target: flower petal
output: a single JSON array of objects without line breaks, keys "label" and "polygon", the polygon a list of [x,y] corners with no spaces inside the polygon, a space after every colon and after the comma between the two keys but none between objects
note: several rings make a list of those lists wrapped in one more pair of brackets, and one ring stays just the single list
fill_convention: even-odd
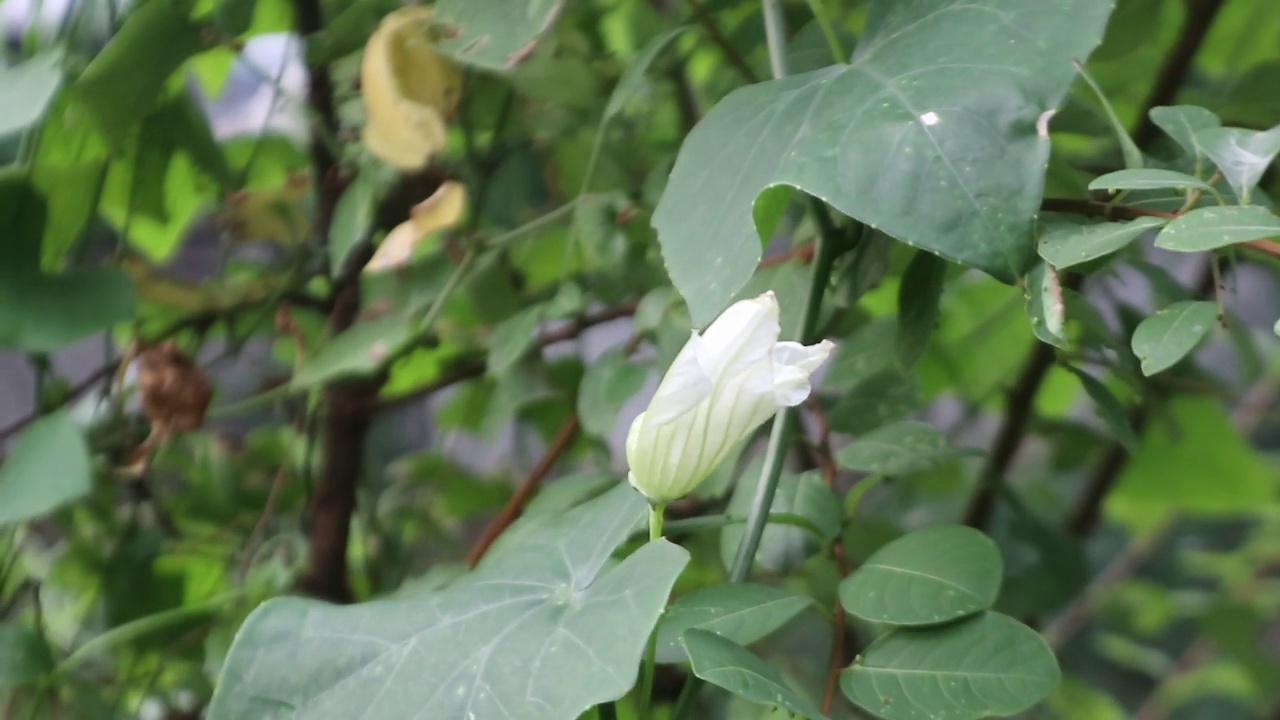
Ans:
[{"label": "flower petal", "polygon": [[699,357],[704,340],[693,332],[690,338],[678,354],[662,380],[647,410],[647,422],[658,428],[686,413],[709,396],[712,392],[714,384],[699,362]]},{"label": "flower petal", "polygon": [[819,343],[807,347],[795,342],[780,342],[772,350],[773,368],[773,390],[775,402],[781,407],[789,407],[801,404],[812,391],[810,378],[813,373],[829,356],[836,346],[829,341],[824,340]]},{"label": "flower petal", "polygon": [[714,379],[730,377],[744,371],[768,356],[780,333],[778,302],[773,292],[769,291],[757,297],[736,302],[724,311],[703,333],[699,356],[704,372]]},{"label": "flower petal", "polygon": [[785,341],[776,343],[772,350],[772,358],[775,366],[786,366],[799,368],[811,374],[826,361],[835,348],[835,344],[828,340],[824,340],[812,346],[805,346],[797,342]]}]

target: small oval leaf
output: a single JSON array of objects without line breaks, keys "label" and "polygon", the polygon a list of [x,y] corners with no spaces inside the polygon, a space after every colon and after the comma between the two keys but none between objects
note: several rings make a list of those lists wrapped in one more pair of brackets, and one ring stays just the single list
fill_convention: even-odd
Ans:
[{"label": "small oval leaf", "polygon": [[1102,175],[1091,182],[1088,187],[1091,190],[1106,190],[1110,191],[1172,188],[1177,189],[1192,189],[1211,191],[1213,186],[1200,179],[1188,174],[1170,170],[1158,169],[1125,169]]},{"label": "small oval leaf", "polygon": [[918,720],[923,717],[950,720],[975,720],[994,716],[1005,717],[1021,713],[1047,697],[1056,687],[1061,675],[1053,653],[1039,634],[1008,616],[991,612],[939,627],[897,630],[873,643],[840,678],[843,692],[857,705],[886,720]]},{"label": "small oval leaf", "polygon": [[747,649],[714,633],[705,630],[691,629],[684,633],[682,638],[691,661],[693,673],[700,678],[729,691],[747,700],[766,705],[782,707],[812,720],[820,720],[824,717],[814,705],[791,689],[777,670]]},{"label": "small oval leaf", "polygon": [[949,622],[990,608],[997,598],[1002,576],[1002,560],[994,542],[977,530],[962,526],[937,526],[913,532],[886,545],[870,557],[866,563],[842,582],[839,589],[841,603],[847,612],[866,621],[903,626],[930,625]]},{"label": "small oval leaf", "polygon": [[1120,250],[1147,231],[1164,225],[1167,221],[1157,217],[1144,217],[1128,222],[1112,222],[1083,225],[1066,222],[1048,223],[1042,233],[1038,247],[1040,257],[1060,270],[1084,263]]},{"label": "small oval leaf", "polygon": [[716,585],[698,590],[675,601],[665,611],[657,629],[656,657],[658,662],[669,663],[685,662],[687,657],[680,639],[685,631],[695,628],[709,631],[742,645],[748,645],[766,636],[781,627],[803,610],[813,604],[812,598],[768,586],[746,583],[729,585]]},{"label": "small oval leaf", "polygon": [[1169,250],[1187,252],[1207,251],[1226,246],[1269,237],[1280,234],[1280,219],[1269,210],[1259,206],[1228,206],[1224,207],[1209,207],[1193,210],[1172,221],[1160,232],[1155,241],[1155,246]]},{"label": "small oval leaf", "polygon": [[1215,303],[1207,301],[1185,301],[1173,304],[1142,321],[1134,331],[1131,342],[1133,351],[1140,361],[1143,374],[1149,376],[1171,367],[1192,351],[1199,342],[1206,336],[1213,325],[1219,309]]},{"label": "small oval leaf", "polygon": [[836,456],[840,468],[889,475],[897,475],[925,471],[953,458],[981,453],[978,449],[949,447],[945,435],[932,426],[918,421],[904,421],[879,428],[865,435],[844,448]]}]

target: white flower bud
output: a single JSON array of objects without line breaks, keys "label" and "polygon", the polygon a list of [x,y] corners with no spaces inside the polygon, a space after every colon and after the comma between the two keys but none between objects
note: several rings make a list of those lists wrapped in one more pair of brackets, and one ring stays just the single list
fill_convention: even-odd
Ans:
[{"label": "white flower bud", "polygon": [[707,478],[742,440],[781,409],[802,403],[811,393],[810,377],[836,347],[828,340],[807,347],[795,342],[779,342],[779,306],[772,291],[758,297],[737,302],[724,311],[701,336],[695,331],[672,363],[645,412],[638,416],[631,426],[625,447],[630,469],[628,479],[653,505],[662,505],[686,495]]}]

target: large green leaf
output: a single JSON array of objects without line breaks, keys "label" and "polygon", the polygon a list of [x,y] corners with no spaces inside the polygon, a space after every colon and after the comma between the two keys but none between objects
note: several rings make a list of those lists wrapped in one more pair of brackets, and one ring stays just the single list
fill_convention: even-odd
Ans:
[{"label": "large green leaf", "polygon": [[0,246],[0,347],[9,347],[31,352],[52,352],[121,321],[131,318],[134,312],[132,287],[127,277],[113,269],[79,269],[56,275],[44,275],[40,269],[40,248],[46,222],[46,206],[43,197],[36,192],[21,174],[10,171],[0,175],[0,228],[5,228],[6,236]]},{"label": "large green leaf", "polygon": [[812,720],[820,720],[825,717],[817,707],[789,687],[779,672],[769,664],[740,645],[707,630],[690,629],[682,637],[690,659],[693,672],[696,676],[748,700],[764,705],[780,707]]},{"label": "large green leaf", "polygon": [[1136,527],[1150,527],[1173,513],[1214,516],[1246,513],[1270,507],[1276,500],[1275,473],[1233,426],[1219,402],[1211,398],[1185,395],[1174,399],[1156,421],[1150,423],[1138,451],[1126,466],[1115,488],[1107,497],[1106,513]]},{"label": "large green leaf", "polygon": [[1211,250],[1230,245],[1269,237],[1280,234],[1280,218],[1266,208],[1258,206],[1226,206],[1195,209],[1173,220],[1156,237],[1155,246],[1169,250],[1189,252]]},{"label": "large green leaf", "polygon": [[62,52],[50,49],[20,64],[0,70],[0,138],[24,129],[40,120],[62,82]]},{"label": "large green leaf", "polygon": [[686,630],[696,628],[709,631],[742,645],[748,645],[775,631],[813,603],[812,598],[776,588],[749,584],[715,585],[694,592],[677,600],[664,613],[657,630],[657,661],[667,663],[684,662],[688,658],[679,639]]},{"label": "large green leaf", "polygon": [[132,6],[119,31],[89,65],[73,85],[75,96],[83,103],[108,142],[118,150],[124,147],[130,133],[137,129],[137,123],[153,108],[169,77],[191,57],[205,49],[201,25],[190,19],[191,3],[185,0],[152,0]]},{"label": "large green leaf", "polygon": [[1172,304],[1142,321],[1134,331],[1131,342],[1134,354],[1139,358],[1143,374],[1149,376],[1171,367],[1192,351],[1213,327],[1219,308],[1213,301],[1185,301]]},{"label": "large green leaf", "polygon": [[235,638],[210,709],[210,720],[272,718],[349,720],[353,718],[469,718],[475,720],[572,720],[595,704],[621,697],[634,683],[641,654],[677,576],[687,561],[687,552],[663,540],[651,542],[616,564],[609,558],[647,512],[644,499],[624,486],[567,513],[524,521],[510,529],[477,570],[441,591],[344,607],[292,598],[270,600],[252,613]]},{"label": "large green leaf", "polygon": [[294,390],[302,390],[342,378],[370,375],[383,366],[392,354],[399,352],[412,336],[414,327],[411,313],[401,311],[381,318],[363,321],[333,338],[307,358],[293,377],[291,384]]},{"label": "large green leaf", "polygon": [[1036,131],[1037,118],[1060,103],[1074,76],[1071,58],[1084,58],[1098,42],[1112,4],[1105,0],[1027,3],[1016,0],[930,0],[909,3],[885,0],[873,4],[863,38],[851,63],[743,88],[731,93],[699,123],[685,141],[653,219],[670,276],[688,303],[695,325],[708,323],[751,275],[762,252],[752,221],[752,204],[770,186],[791,185],[834,205],[837,209],[906,242],[1012,282],[1027,269],[1034,254],[1031,229],[1039,204],[1050,142]]},{"label": "large green leaf", "polygon": [[895,368],[897,355],[896,351],[897,321],[894,316],[886,316],[869,321],[848,338],[838,344],[835,356],[831,361],[823,383],[823,390],[848,391],[869,378]]},{"label": "large green leaf", "polygon": [[0,468],[0,527],[39,517],[88,493],[92,477],[88,446],[78,427],[67,412],[59,411],[38,420],[25,430]]},{"label": "large green leaf", "polygon": [[1024,711],[1048,696],[1057,685],[1060,674],[1053,653],[1039,634],[1008,616],[990,612],[935,628],[899,629],[871,644],[841,677],[841,689],[855,704],[887,720],[919,720],[923,718],[944,718],[948,720],[974,720],[995,716],[1010,716]]},{"label": "large green leaf", "polygon": [[949,445],[944,434],[929,424],[916,421],[903,421],[879,428],[859,438],[839,451],[835,457],[841,468],[881,474],[897,475],[924,471],[955,458],[980,454],[980,450],[972,448],[957,448]]},{"label": "large green leaf", "polygon": [[440,0],[435,5],[436,19],[448,29],[447,38],[436,46],[462,63],[491,70],[503,70],[511,68],[526,57],[540,38],[549,30],[563,6],[565,0]]},{"label": "large green leaf", "polygon": [[890,543],[879,550],[840,584],[840,599],[846,611],[864,620],[901,626],[932,625],[947,622],[988,609],[994,603],[1001,584],[1002,564],[1000,554],[994,542],[978,531],[962,526],[936,526],[911,533]]}]

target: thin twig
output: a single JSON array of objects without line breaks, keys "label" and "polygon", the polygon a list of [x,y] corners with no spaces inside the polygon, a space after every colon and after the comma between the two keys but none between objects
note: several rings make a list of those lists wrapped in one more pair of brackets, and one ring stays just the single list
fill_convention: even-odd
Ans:
[{"label": "thin twig", "polygon": [[[546,477],[555,463],[568,448],[580,428],[580,421],[576,412],[566,421],[556,433],[543,456],[520,485],[517,491],[490,524],[469,554],[468,561],[470,566],[474,567],[492,544],[520,515],[537,488]],[[623,346],[622,354],[626,357],[633,355],[639,348],[644,339],[642,334],[633,334]]]},{"label": "thin twig", "polygon": [[1116,586],[1134,575],[1161,546],[1176,524],[1176,520],[1170,520],[1160,527],[1131,542],[1105,566],[1073,603],[1044,628],[1042,635],[1051,648],[1058,650],[1063,647],[1090,622],[1100,603]]},{"label": "thin twig", "polygon": [[979,529],[986,528],[993,512],[999,484],[1004,482],[1004,477],[1028,429],[1035,398],[1055,359],[1055,349],[1051,345],[1036,341],[1014,385],[1008,393],[1001,425],[979,479],[979,484],[964,515],[964,524]]},{"label": "thin twig", "polygon": [[290,474],[288,456],[292,454],[292,445],[285,454],[285,461],[281,463],[274,477],[261,513],[245,544],[238,570],[237,575],[241,583],[245,580],[253,560],[262,542],[262,537],[266,527],[274,513],[279,497],[286,481]]},{"label": "thin twig", "polygon": [[1138,126],[1132,138],[1139,147],[1148,147],[1159,135],[1159,129],[1150,118],[1149,110],[1154,107],[1174,104],[1178,93],[1186,81],[1196,54],[1208,33],[1215,17],[1223,4],[1223,0],[1193,0],[1187,3],[1187,11],[1180,34],[1163,64],[1150,93],[1143,107]]},{"label": "thin twig", "polygon": [[[378,403],[376,407],[377,412],[401,407],[426,398],[449,387],[484,375],[486,367],[482,359],[461,363],[441,375],[434,381],[405,394]],[[629,316],[635,313],[638,301],[631,301],[580,317],[554,330],[544,333],[534,343],[534,348],[540,350],[557,343],[574,339],[591,327]]]},{"label": "thin twig", "polygon": [[811,262],[817,245],[811,243],[807,243],[802,245],[792,248],[785,252],[762,259],[757,267],[758,270],[786,263],[792,260],[797,260],[804,264]]},{"label": "thin twig", "polygon": [[[71,387],[54,407],[44,409],[50,411],[59,409],[109,379],[117,369],[119,363],[111,362],[96,369],[85,378]],[[0,442],[5,441],[23,430],[31,424],[41,416],[41,412],[38,410],[15,421],[0,431]]]},{"label": "thin twig", "polygon": [[[838,595],[832,611],[833,617],[832,641],[829,657],[827,678],[821,702],[821,710],[824,715],[829,715],[834,701],[841,671],[848,663],[846,644],[847,637],[846,614]],[[830,441],[830,429],[826,415],[819,402],[814,397],[806,406],[814,420],[817,439],[814,445],[814,455],[827,487],[835,491],[838,478],[838,467],[833,456]],[[832,542],[830,552],[840,578],[846,577],[851,573],[842,537],[838,536]]]},{"label": "thin twig", "polygon": [[[1079,497],[1068,515],[1065,525],[1066,532],[1076,538],[1086,538],[1092,535],[1100,521],[1103,502],[1115,484],[1128,461],[1130,451],[1118,442],[1111,444],[1106,453],[1085,482]],[[1129,421],[1136,436],[1141,437],[1146,424],[1148,414],[1145,405],[1139,405],[1130,413]]]},{"label": "thin twig", "polygon": [[504,530],[516,520],[535,491],[576,437],[580,426],[579,419],[576,413],[568,418],[557,431],[546,451],[518,488],[516,492],[499,513],[490,523],[469,553],[467,560],[469,566],[475,567]]},{"label": "thin twig", "polygon": [[713,16],[702,6],[700,0],[684,0],[684,2],[709,39],[721,50],[725,57],[743,79],[752,84],[759,82],[760,78],[746,61],[742,55],[723,34],[718,27]]}]

